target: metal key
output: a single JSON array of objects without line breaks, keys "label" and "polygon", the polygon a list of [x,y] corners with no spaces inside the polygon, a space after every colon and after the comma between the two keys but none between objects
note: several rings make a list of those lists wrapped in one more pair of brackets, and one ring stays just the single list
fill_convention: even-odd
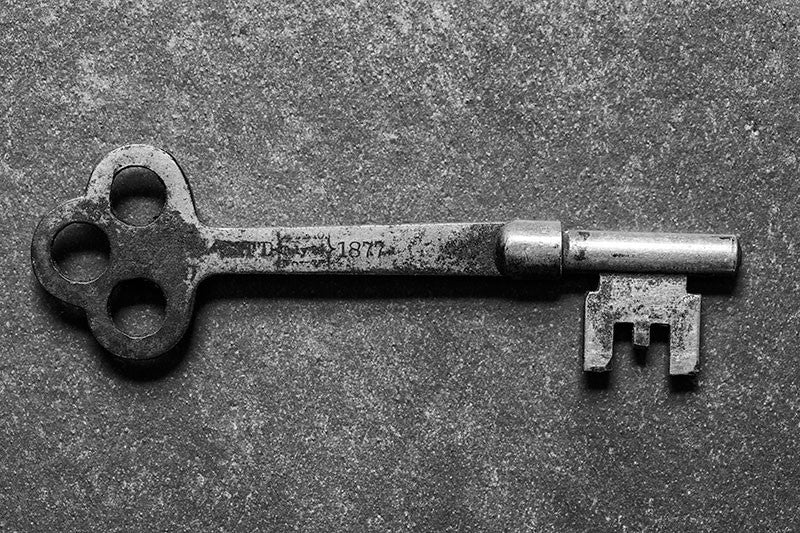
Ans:
[{"label": "metal key", "polygon": [[[701,297],[686,291],[687,275],[736,275],[740,262],[740,248],[736,235],[642,233],[572,230],[563,231],[560,222],[519,220],[504,222],[308,227],[211,228],[198,220],[188,182],[178,164],[168,153],[147,145],[128,145],[110,152],[94,169],[84,196],[64,203],[43,218],[33,234],[32,261],[35,274],[45,289],[60,299],[84,309],[92,332],[103,347],[119,357],[133,359],[151,359],[169,350],[181,339],[190,323],[197,285],[208,276],[223,273],[285,273],[508,276],[516,278],[559,278],[564,271],[600,273],[599,289],[587,295],[585,309],[584,370],[607,371],[612,355],[614,323],[633,323],[633,344],[647,347],[652,323],[670,327],[670,375],[691,374],[698,370]],[[52,256],[52,242],[59,231],[74,222],[88,223],[102,230],[109,242],[109,264],[104,272],[90,281],[72,281],[57,268]],[[131,336],[117,328],[109,314],[109,297],[121,281],[139,278],[153,280],[164,293],[166,304],[163,325],[151,335]],[[110,198],[112,183],[120,171],[129,167],[143,167],[157,174],[166,191],[164,208],[154,221],[140,227],[122,221],[113,211]]]}]

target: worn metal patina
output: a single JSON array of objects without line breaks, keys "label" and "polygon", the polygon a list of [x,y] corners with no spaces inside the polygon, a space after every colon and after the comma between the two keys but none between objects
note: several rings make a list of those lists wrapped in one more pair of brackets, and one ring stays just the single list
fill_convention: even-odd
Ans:
[{"label": "worn metal patina", "polygon": [[[576,230],[562,231],[560,222],[519,220],[507,222],[298,227],[216,228],[203,225],[197,216],[188,182],[174,158],[164,151],[147,145],[128,145],[111,152],[94,168],[85,196],[65,203],[44,217],[33,235],[32,256],[34,270],[42,285],[55,296],[85,310],[91,328],[100,343],[120,358],[150,359],[170,350],[181,338],[190,324],[197,285],[209,275],[227,273],[304,274],[454,275],[558,278],[563,271],[602,272],[599,290],[586,296],[585,371],[607,371],[612,349],[614,323],[633,323],[636,345],[649,345],[649,324],[667,324],[671,329],[671,374],[686,374],[698,370],[700,296],[685,293],[686,275],[731,275],[737,272],[740,260],[738,239],[732,235],[632,233]],[[87,281],[73,281],[58,271],[53,260],[52,243],[61,229],[74,222],[88,223],[103,231],[109,242],[109,265],[103,273]],[[150,334],[135,336],[122,331],[114,324],[109,307],[112,291],[123,281],[142,278],[154,282],[164,294],[165,314],[162,326]],[[164,207],[152,221],[135,226],[118,218],[111,207],[111,186],[119,172],[132,166],[151,170],[164,184]]]}]

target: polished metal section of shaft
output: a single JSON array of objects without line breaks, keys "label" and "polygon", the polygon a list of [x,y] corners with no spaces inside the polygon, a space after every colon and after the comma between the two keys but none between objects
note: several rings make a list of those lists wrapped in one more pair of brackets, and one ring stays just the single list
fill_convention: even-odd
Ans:
[{"label": "polished metal section of shaft", "polygon": [[557,221],[545,221],[515,220],[504,225],[500,232],[497,249],[497,262],[499,270],[505,275],[517,278],[524,277],[557,278],[561,277],[563,266],[563,237],[561,223]]},{"label": "polished metal section of shaft", "polygon": [[731,275],[737,273],[740,257],[738,238],[734,235],[675,233],[644,233],[601,231],[569,230],[564,234],[563,268],[571,271],[638,272],[648,272],[668,274],[717,275]]},{"label": "polished metal section of shaft", "polygon": [[531,277],[558,278],[563,271],[582,272],[619,272],[698,275],[733,275],[737,272],[740,261],[739,239],[734,235],[678,233],[646,233],[575,230],[562,231],[560,222],[517,220],[504,225],[498,238],[498,267],[503,274],[513,277]]}]

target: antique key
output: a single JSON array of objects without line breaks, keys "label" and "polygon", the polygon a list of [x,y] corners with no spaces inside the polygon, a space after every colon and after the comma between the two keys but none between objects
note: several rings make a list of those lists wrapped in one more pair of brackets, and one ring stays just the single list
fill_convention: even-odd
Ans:
[{"label": "antique key", "polygon": [[[168,351],[181,339],[190,323],[197,285],[209,275],[225,273],[305,274],[452,275],[558,278],[566,271],[600,273],[599,289],[588,293],[585,306],[584,371],[607,371],[612,356],[614,323],[632,323],[634,345],[645,347],[650,343],[650,325],[657,324],[670,327],[670,375],[690,374],[698,371],[701,295],[686,293],[687,276],[735,276],[740,263],[740,247],[735,235],[562,230],[560,222],[520,220],[504,222],[307,227],[211,228],[198,220],[188,182],[178,164],[168,153],[147,145],[128,145],[110,152],[94,169],[84,196],[62,204],[43,218],[32,237],[32,261],[35,274],[45,289],[60,299],[84,309],[92,332],[102,345],[119,358],[150,359]],[[109,297],[122,282],[142,278],[153,281],[165,295],[165,314],[162,326],[150,335],[132,336],[115,326],[109,308]],[[59,232],[74,223],[91,225],[106,235],[110,256],[107,268],[92,279],[70,279],[53,258],[53,242]],[[132,167],[151,171],[165,191],[164,206],[154,219],[138,224],[122,221],[111,204],[112,184],[121,171]]]}]

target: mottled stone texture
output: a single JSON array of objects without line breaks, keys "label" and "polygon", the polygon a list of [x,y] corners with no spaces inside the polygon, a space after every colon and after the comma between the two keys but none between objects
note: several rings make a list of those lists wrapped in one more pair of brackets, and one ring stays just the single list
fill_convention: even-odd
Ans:
[{"label": "mottled stone texture", "polygon": [[[800,222],[798,168],[800,129],[800,16],[793,2],[657,2],[454,2],[265,3],[199,2],[39,2],[12,0],[0,6],[0,151],[2,307],[0,311],[0,525],[3,531],[264,530],[797,531],[800,527],[800,415],[798,350]],[[201,218],[214,225],[410,222],[542,218],[607,229],[738,232],[744,244],[744,268],[735,289],[704,297],[703,370],[695,386],[668,382],[663,342],[642,362],[625,343],[619,348],[609,384],[585,380],[580,363],[582,291],[592,280],[569,281],[556,299],[535,288],[503,281],[398,279],[225,278],[204,285],[190,338],[163,369],[130,369],[115,363],[97,346],[83,321],[44,295],[30,273],[29,248],[33,225],[46,210],[81,193],[94,163],[110,149],[129,142],[149,142],[173,152],[190,176]]]}]

